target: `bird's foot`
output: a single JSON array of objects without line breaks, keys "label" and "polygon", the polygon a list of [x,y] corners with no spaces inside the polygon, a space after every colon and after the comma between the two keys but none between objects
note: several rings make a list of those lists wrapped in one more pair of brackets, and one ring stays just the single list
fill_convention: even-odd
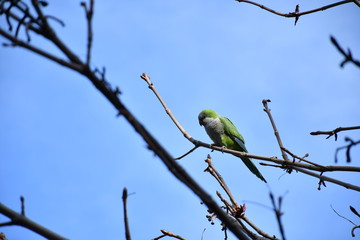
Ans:
[{"label": "bird's foot", "polygon": [[224,150],[227,148],[224,146],[221,147],[221,152],[224,153]]}]

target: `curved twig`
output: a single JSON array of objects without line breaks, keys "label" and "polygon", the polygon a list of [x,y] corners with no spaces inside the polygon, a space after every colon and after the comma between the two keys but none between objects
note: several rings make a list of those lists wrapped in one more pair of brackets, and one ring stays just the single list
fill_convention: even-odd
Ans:
[{"label": "curved twig", "polygon": [[174,160],[179,160],[186,156],[192,152],[200,146],[196,146],[194,147],[184,154],[179,157],[175,158]]},{"label": "curved twig", "polygon": [[241,3],[242,2],[257,6],[258,7],[279,16],[290,18],[295,18],[304,15],[310,14],[316,12],[323,11],[327,9],[335,7],[340,5],[349,3],[354,2],[357,0],[346,0],[338,2],[321,7],[314,9],[302,12],[300,12],[294,11],[296,12],[283,13],[276,11],[263,5],[252,1],[246,0],[234,0]]}]

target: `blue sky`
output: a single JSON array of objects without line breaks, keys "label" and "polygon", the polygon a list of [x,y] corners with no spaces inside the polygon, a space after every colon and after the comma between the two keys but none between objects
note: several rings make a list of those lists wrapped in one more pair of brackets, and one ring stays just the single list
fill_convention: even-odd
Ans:
[{"label": "blue sky", "polygon": [[[342,57],[330,42],[329,35],[335,36],[342,46],[351,48],[353,55],[360,59],[360,30],[353,25],[360,20],[359,9],[352,4],[301,17],[295,28],[293,20],[279,17],[252,6],[231,1],[99,1],[95,3],[93,56],[92,67],[105,68],[108,81],[122,90],[121,100],[173,156],[179,156],[193,147],[175,127],[143,80],[139,76],[144,72],[148,74],[169,107],[182,125],[194,138],[211,143],[205,132],[198,124],[197,115],[202,109],[211,108],[230,118],[246,139],[246,145],[250,153],[267,156],[281,156],[268,119],[262,108],[261,99],[271,99],[270,107],[286,148],[301,156],[308,152],[311,160],[324,165],[334,165],[334,149],[345,144],[343,140],[346,135],[357,141],[360,137],[359,131],[340,133],[338,142],[321,136],[311,136],[309,132],[317,130],[330,130],[340,126],[359,126],[360,70],[351,64],[339,68]],[[133,239],[150,239],[160,235],[160,229],[166,229],[189,239],[200,239],[204,230],[204,239],[223,239],[219,224],[210,225],[205,218],[207,211],[196,196],[174,178],[158,158],[148,151],[144,142],[122,117],[117,118],[114,109],[84,77],[22,49],[0,47],[0,60],[0,153],[1,165],[0,186],[0,201],[15,210],[20,209],[20,195],[25,196],[27,217],[70,239],[89,239],[95,235],[105,239],[122,239],[124,235],[121,195],[124,186],[132,194],[128,200],[128,212]],[[271,206],[268,194],[271,189],[276,196],[284,196],[283,218],[287,239],[353,239],[350,234],[352,224],[334,214],[331,205],[341,214],[359,223],[348,207],[352,205],[360,211],[360,194],[329,183],[319,192],[316,178],[295,173],[286,176],[280,169],[258,166],[270,184],[264,184],[251,174],[237,158],[205,149],[199,149],[179,162],[189,174],[216,198],[215,190],[221,190],[213,178],[204,172],[206,155],[210,153],[214,163],[228,184],[238,202],[247,204],[247,216],[257,225],[269,234],[279,236],[274,213],[261,205]],[[84,60],[86,53],[86,25],[83,11],[78,1],[49,1],[48,13],[61,19],[67,24],[65,28],[53,23],[60,37]],[[307,2],[294,2],[276,1],[267,6],[282,12],[291,12],[298,3],[302,11],[325,5],[327,1]],[[18,227],[1,228],[9,239],[40,239],[36,234]],[[329,176],[360,185],[359,177],[352,173],[330,173]],[[52,45],[32,34],[32,43],[56,54],[60,53]],[[352,151],[353,166],[358,165],[360,147]],[[345,154],[340,153],[340,164],[345,166]],[[1,27],[5,27],[5,20],[0,18]],[[0,216],[0,222],[6,221],[6,217]]]}]

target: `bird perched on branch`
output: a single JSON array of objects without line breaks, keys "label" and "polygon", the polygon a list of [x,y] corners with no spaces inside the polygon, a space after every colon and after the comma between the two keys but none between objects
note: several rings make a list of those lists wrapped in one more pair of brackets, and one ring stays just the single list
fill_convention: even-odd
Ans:
[{"label": "bird perched on branch", "polygon": [[[199,124],[204,127],[208,135],[212,140],[216,146],[225,147],[234,150],[244,152],[248,152],[245,146],[244,139],[235,126],[228,118],[220,116],[213,110],[208,109],[200,112],[198,116]],[[247,157],[240,157],[249,170],[259,178],[266,183],[266,181],[251,159]]]}]

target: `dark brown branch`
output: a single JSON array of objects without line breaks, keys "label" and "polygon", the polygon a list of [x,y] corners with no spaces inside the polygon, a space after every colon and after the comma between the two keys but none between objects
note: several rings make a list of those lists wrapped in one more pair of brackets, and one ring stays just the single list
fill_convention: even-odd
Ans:
[{"label": "dark brown branch", "polygon": [[[333,44],[342,55],[343,55],[344,59],[340,64],[340,67],[343,68],[346,63],[351,62],[357,66],[358,67],[360,67],[360,61],[358,60],[353,59],[352,54],[349,48],[347,52],[345,52],[345,51],[339,44],[336,39],[332,36],[330,36],[330,39]],[[354,2],[356,1],[358,0],[354,0]]]},{"label": "dark brown branch", "polygon": [[66,240],[66,238],[44,227],[28,218],[23,215],[18,213],[7,207],[1,203],[0,204],[0,213],[7,217],[11,219],[11,225],[16,225],[24,227],[48,239],[57,240]]},{"label": "dark brown branch", "polygon": [[81,65],[74,63],[70,63],[51,54],[29,44],[16,38],[1,28],[0,29],[0,35],[1,35],[10,41],[11,41],[11,45],[5,45],[7,46],[11,46],[15,47],[19,46],[29,50],[44,57],[61,65],[71,69],[77,71],[77,72],[82,71],[81,66]]},{"label": "dark brown branch", "polygon": [[92,24],[93,12],[94,4],[94,0],[90,0],[90,5],[88,9],[86,2],[81,2],[81,6],[83,6],[84,7],[87,20],[87,37],[88,35],[87,42],[87,49],[86,64],[89,65],[90,63],[91,56],[92,42],[93,37]]},{"label": "dark brown branch", "polygon": [[340,5],[349,3],[354,2],[357,0],[346,0],[342,1],[327,5],[322,7],[307,11],[301,12],[296,11],[296,7],[295,10],[295,12],[283,13],[276,11],[263,5],[252,1],[246,0],[236,0],[236,1],[241,3],[242,2],[257,6],[258,7],[279,16],[290,18],[297,18],[303,15],[311,14],[312,13],[326,10],[327,9],[335,7]]},{"label": "dark brown branch", "polygon": [[356,225],[358,226],[354,226],[351,231],[352,238],[353,237],[355,237],[355,231],[356,229],[360,229],[360,225]]},{"label": "dark brown branch", "polygon": [[355,146],[360,143],[360,139],[359,141],[354,141],[348,137],[345,137],[345,141],[349,142],[350,143],[346,145],[341,147],[338,147],[335,152],[335,163],[339,162],[338,161],[338,157],[337,156],[339,151],[343,149],[346,149],[346,162],[349,163],[351,162],[351,158],[350,153],[351,148]]},{"label": "dark brown branch", "polygon": [[352,212],[358,217],[360,218],[360,215],[355,208],[350,205],[349,207]]},{"label": "dark brown branch", "polygon": [[21,213],[24,217],[25,215],[25,199],[22,195],[20,198],[21,204]]},{"label": "dark brown branch", "polygon": [[[42,12],[37,0],[32,0],[32,3],[38,15],[37,19],[40,19],[41,24],[39,33],[57,46],[59,50],[65,54],[71,62],[76,64],[76,68],[64,61],[58,61],[58,59],[49,54],[42,52],[37,49],[24,44],[16,44],[16,46],[21,46],[50,59],[62,65],[70,68],[83,75],[90,80],[93,84],[109,101],[116,109],[130,124],[134,129],[144,140],[148,144],[148,148],[156,154],[168,168],[171,173],[189,188],[205,203],[208,208],[213,210],[221,221],[225,223],[228,228],[240,239],[249,239],[240,228],[239,224],[225,213],[217,204],[206,191],[202,189],[196,181],[178,164],[174,160],[174,159],[166,150],[135,117],[120,100],[118,95],[119,91],[113,90],[105,79],[104,77],[98,78],[95,72],[91,70],[87,64],[82,62],[78,56],[76,55],[59,39],[54,31],[48,23]],[[4,31],[0,31],[0,35],[6,36],[10,35]],[[19,40],[10,37],[9,40],[15,40],[14,43],[19,43]]]},{"label": "dark brown branch", "polygon": [[285,235],[284,228],[282,222],[281,217],[283,213],[281,211],[282,202],[282,198],[281,195],[278,199],[278,204],[276,204],[275,199],[272,193],[270,191],[270,197],[273,208],[273,210],[275,213],[279,228],[281,236],[282,236],[282,240],[286,240]]},{"label": "dark brown branch", "polygon": [[126,187],[125,189],[124,187],[122,196],[123,204],[124,218],[125,232],[126,240],[131,240],[130,228],[129,225],[127,211],[127,199],[128,195]]},{"label": "dark brown branch", "polygon": [[327,139],[334,135],[335,139],[336,142],[337,138],[337,133],[341,132],[342,131],[346,131],[360,129],[360,126],[354,126],[350,127],[339,127],[333,130],[327,131],[320,131],[310,132],[311,135],[329,135],[325,138]]}]

